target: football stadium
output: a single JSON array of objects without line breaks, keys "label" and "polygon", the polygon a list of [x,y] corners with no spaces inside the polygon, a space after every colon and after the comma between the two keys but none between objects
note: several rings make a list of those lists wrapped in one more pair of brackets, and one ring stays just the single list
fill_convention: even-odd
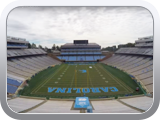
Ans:
[{"label": "football stadium", "polygon": [[102,51],[101,47],[98,43],[93,43],[88,40],[75,40],[71,43],[66,43],[61,46],[61,50],[55,53],[55,52],[48,53],[44,49],[36,48],[28,48],[29,41],[23,38],[19,38],[10,36],[7,36],[7,99],[8,105],[12,111],[19,113],[93,113],[143,113],[149,109],[153,102],[153,36],[142,37],[135,40],[135,47],[126,47],[122,45],[121,48],[114,52]]}]

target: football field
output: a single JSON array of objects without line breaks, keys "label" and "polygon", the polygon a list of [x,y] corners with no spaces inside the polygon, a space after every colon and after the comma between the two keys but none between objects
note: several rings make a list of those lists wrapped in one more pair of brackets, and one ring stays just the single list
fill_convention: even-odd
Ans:
[{"label": "football field", "polygon": [[119,70],[110,66],[108,66],[104,64],[95,63],[81,64],[66,64],[64,63],[60,65],[56,65],[55,67],[51,67],[39,73],[29,81],[29,86],[24,88],[22,92],[21,91],[21,95],[29,96],[44,97],[51,97],[55,98],[62,97],[66,98],[71,97],[85,96],[92,97],[109,97],[118,95],[121,96],[128,94],[136,95],[139,94],[143,94],[141,88],[139,92],[135,91],[136,87],[139,87],[136,82],[132,80],[130,76],[122,71]]}]

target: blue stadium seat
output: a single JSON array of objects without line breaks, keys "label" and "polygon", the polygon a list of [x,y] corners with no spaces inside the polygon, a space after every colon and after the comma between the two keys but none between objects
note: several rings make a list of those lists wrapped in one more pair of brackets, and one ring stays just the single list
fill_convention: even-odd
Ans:
[{"label": "blue stadium seat", "polygon": [[61,52],[61,55],[68,55],[68,52]]},{"label": "blue stadium seat", "polygon": [[101,54],[101,52],[94,52],[94,54]]},{"label": "blue stadium seat", "polygon": [[15,80],[10,78],[7,78],[7,84],[18,86],[20,86],[22,83],[22,81]]},{"label": "blue stadium seat", "polygon": [[100,59],[101,59],[101,56],[94,56],[94,58],[95,60]]},{"label": "blue stadium seat", "polygon": [[76,56],[69,56],[68,61],[76,61]]},{"label": "blue stadium seat", "polygon": [[7,44],[7,46],[17,46],[26,47],[27,45],[15,44]]},{"label": "blue stadium seat", "polygon": [[63,56],[62,59],[68,61],[68,56]]},{"label": "blue stadium seat", "polygon": [[14,86],[8,85],[7,83],[7,92],[11,94],[14,94],[18,88]]},{"label": "blue stadium seat", "polygon": [[61,59],[62,57],[61,56],[57,56],[57,58]]},{"label": "blue stadium seat", "polygon": [[101,60],[102,59],[106,56],[101,56]]},{"label": "blue stadium seat", "polygon": [[85,61],[85,56],[77,56],[77,61]]},{"label": "blue stadium seat", "polygon": [[86,61],[95,61],[93,57],[94,56],[86,56]]}]

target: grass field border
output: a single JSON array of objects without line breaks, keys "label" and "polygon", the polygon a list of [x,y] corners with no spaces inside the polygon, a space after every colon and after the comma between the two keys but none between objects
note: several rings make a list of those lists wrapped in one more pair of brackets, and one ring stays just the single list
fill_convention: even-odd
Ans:
[{"label": "grass field border", "polygon": [[[64,65],[59,67],[62,67],[57,71],[52,75],[50,76],[45,80],[41,83],[40,84],[40,85],[39,85],[34,89],[33,90],[31,93],[31,94],[36,92],[40,89],[40,88],[43,83],[44,86],[44,83],[48,82],[57,72],[58,74],[58,71],[60,71],[64,66]],[[38,89],[38,90],[37,91],[37,89]],[[35,92],[34,92],[34,91],[35,91]]]},{"label": "grass field border", "polygon": [[[127,89],[128,92],[130,91],[131,92],[135,91],[127,85],[125,85],[125,83],[118,79],[118,78],[112,75],[112,74],[107,71],[106,69],[103,68],[102,65],[101,66],[100,65],[97,65],[102,69],[109,75],[117,82],[122,86],[122,84],[125,89]],[[129,90],[129,91],[128,90]]]},{"label": "grass field border", "polygon": [[[125,83],[121,80],[122,78],[119,79],[113,74],[112,69],[108,69],[108,66],[107,69],[100,63],[101,64],[97,63],[99,64],[95,64],[95,66],[91,66],[96,70],[99,69],[100,73],[100,75],[102,74],[105,78],[105,72],[109,77],[109,78],[114,80],[113,84],[115,84],[121,86],[122,89],[116,93],[112,95],[112,93],[106,93],[108,94],[102,93],[95,94],[95,98],[97,98],[99,96],[112,96],[110,97],[117,96],[123,96],[123,95],[132,93],[136,95],[131,84],[131,86],[128,86],[128,82],[127,84]],[[46,93],[46,96],[55,96],[55,98],[61,98],[61,95],[63,98],[63,93],[62,93],[59,95],[54,93],[52,94],[41,92],[41,90],[39,90],[43,87],[47,87],[45,89],[48,87],[49,83],[51,86],[54,85],[54,80],[52,85],[52,81],[50,84],[50,80],[55,77],[60,76],[55,74],[58,74],[65,66],[64,72],[65,70],[67,73],[66,69],[71,66],[70,65],[62,64],[59,66],[60,65],[56,65],[56,67],[52,67],[52,70],[49,71],[51,71],[53,70],[54,72],[50,74],[46,75],[47,76],[44,81],[42,80],[40,81],[43,81],[36,85],[35,88],[33,87],[30,89],[31,93],[31,97],[34,96],[38,97],[43,96],[44,98]],[[90,70],[86,65],[87,75],[87,83],[84,82],[84,84],[87,84],[87,87],[83,87],[84,88],[88,88],[95,87],[96,83],[93,85],[92,82],[92,78],[94,77],[90,77]],[[77,73],[76,67],[74,67],[74,73],[72,77],[72,82],[70,82],[70,87],[71,87],[74,85],[75,81],[75,76]],[[72,95],[64,95],[64,98],[72,98],[78,93],[72,93]],[[87,97],[93,97],[94,99],[94,96],[92,93]],[[42,76],[44,75],[39,75],[41,76],[36,78],[39,78],[44,77]],[[81,87],[77,87],[77,88],[81,88],[81,92],[83,95],[82,91],[82,89]],[[101,83],[103,87],[103,82],[101,82]],[[60,85],[64,86],[64,85],[60,83]],[[65,73],[63,72],[62,74],[65,75]],[[98,76],[98,71],[96,71],[97,73]],[[83,82],[82,81],[82,86],[83,86]],[[28,91],[26,95],[28,94],[29,97]],[[46,68],[44,71],[47,70]],[[111,67],[113,68],[114,67],[110,66]],[[125,72],[121,71],[122,72],[124,73]],[[88,66],[90,65],[89,63]],[[111,83],[110,86],[112,83],[111,81]],[[92,63],[91,65],[93,65]],[[115,67],[114,69],[116,69]],[[101,80],[103,80],[102,78]],[[66,84],[65,82],[64,84]],[[61,73],[60,75],[61,76]],[[47,84],[48,82],[48,85]]]}]

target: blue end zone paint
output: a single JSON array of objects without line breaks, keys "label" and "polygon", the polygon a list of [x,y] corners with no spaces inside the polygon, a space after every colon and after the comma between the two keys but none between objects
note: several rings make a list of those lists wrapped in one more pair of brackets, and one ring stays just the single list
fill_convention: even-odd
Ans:
[{"label": "blue end zone paint", "polygon": [[101,93],[100,89],[101,90],[104,92],[111,92],[109,91],[114,92],[118,92],[119,90],[115,87],[101,87],[97,88],[99,87],[95,88],[72,88],[74,89],[70,88],[56,88],[48,87],[48,92],[50,93],[54,91],[56,92],[54,93],[72,93],[72,90],[76,90],[76,93],[81,93],[81,89],[82,89],[82,93],[90,93],[92,91],[94,93]]},{"label": "blue end zone paint", "polygon": [[77,90],[76,93],[81,93],[80,88],[73,88],[73,90]]},{"label": "blue end zone paint", "polygon": [[82,91],[84,93],[90,93],[90,89],[88,88],[83,88]]},{"label": "blue end zone paint", "polygon": [[90,104],[88,97],[76,97],[74,108],[86,108],[91,105]]},{"label": "blue end zone paint", "polygon": [[105,87],[105,89],[102,87],[99,88],[105,92],[108,92],[108,87]]},{"label": "blue end zone paint", "polygon": [[91,89],[93,93],[100,93],[102,92],[98,89],[100,88],[89,88]]},{"label": "blue end zone paint", "polygon": [[54,93],[60,93],[58,92],[65,93],[66,88],[60,89],[62,88],[57,88],[57,91]]},{"label": "blue end zone paint", "polygon": [[83,73],[87,73],[87,71],[85,70],[78,70]]},{"label": "blue end zone paint", "polygon": [[68,88],[68,89],[67,93],[71,93],[72,88]]},{"label": "blue end zone paint", "polygon": [[48,87],[48,92],[52,92],[57,88],[54,88]]},{"label": "blue end zone paint", "polygon": [[109,87],[109,90],[110,88],[112,92],[118,92],[118,89],[115,87]]}]

